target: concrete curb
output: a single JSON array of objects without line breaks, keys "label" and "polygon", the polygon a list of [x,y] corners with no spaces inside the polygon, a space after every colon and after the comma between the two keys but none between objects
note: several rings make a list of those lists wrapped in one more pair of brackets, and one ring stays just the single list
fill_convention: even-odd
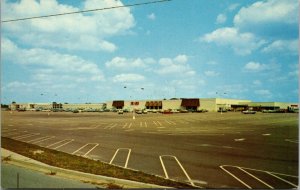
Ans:
[{"label": "concrete curb", "polygon": [[107,184],[111,183],[123,186],[123,188],[158,188],[162,189],[171,188],[171,187],[160,186],[158,185],[139,182],[122,179],[115,178],[111,177],[96,175],[77,171],[66,169],[56,167],[52,166],[46,164],[29,158],[13,152],[5,149],[1,148],[1,158],[10,157],[10,161],[4,161],[4,162],[33,170],[44,173],[56,172],[55,176],[71,179],[80,181],[94,184],[105,188]]}]

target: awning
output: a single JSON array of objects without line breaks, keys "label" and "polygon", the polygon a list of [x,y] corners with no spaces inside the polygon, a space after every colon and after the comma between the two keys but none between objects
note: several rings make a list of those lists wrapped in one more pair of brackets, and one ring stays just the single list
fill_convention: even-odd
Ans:
[{"label": "awning", "polygon": [[181,106],[186,107],[196,107],[200,106],[200,100],[198,99],[182,99]]},{"label": "awning", "polygon": [[123,100],[119,100],[117,101],[113,101],[112,106],[115,107],[123,107],[124,105],[124,101]]}]

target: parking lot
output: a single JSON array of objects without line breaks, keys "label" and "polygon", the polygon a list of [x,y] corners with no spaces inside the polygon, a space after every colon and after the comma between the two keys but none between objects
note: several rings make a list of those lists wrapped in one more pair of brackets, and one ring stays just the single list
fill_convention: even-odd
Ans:
[{"label": "parking lot", "polygon": [[2,111],[2,136],[8,137],[18,140],[65,152],[99,160],[126,168],[137,170],[188,183],[199,187],[222,188],[292,188],[298,187],[298,114],[288,113],[269,113],[243,114],[238,112],[218,113],[188,113],[168,114],[152,113],[135,115],[135,120],[132,113],[118,114],[114,112],[93,113],[35,112],[16,112]]}]

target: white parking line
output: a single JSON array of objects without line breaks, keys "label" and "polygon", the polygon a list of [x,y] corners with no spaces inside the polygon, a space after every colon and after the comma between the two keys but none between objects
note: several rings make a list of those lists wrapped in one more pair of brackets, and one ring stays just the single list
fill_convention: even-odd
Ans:
[{"label": "white parking line", "polygon": [[131,128],[132,124],[131,122],[128,127],[129,128]]},{"label": "white parking line", "polygon": [[147,124],[148,123],[144,122],[146,128],[147,128]]},{"label": "white parking line", "polygon": [[33,140],[25,141],[28,143],[38,141],[46,138],[46,139],[50,137],[48,136],[43,136],[45,137],[40,137],[36,139],[31,139]]},{"label": "white parking line", "polygon": [[103,128],[106,129],[111,129],[117,126],[117,124],[113,124],[109,125]]},{"label": "white parking line", "polygon": [[273,187],[262,180],[253,175],[240,167],[236,167],[239,169],[250,176],[262,183],[268,187],[272,189],[274,189],[274,187]]},{"label": "white parking line", "polygon": [[56,145],[63,142],[67,142],[65,143],[64,143],[53,148],[53,149],[57,149],[75,140],[73,139],[64,139],[64,140],[54,143],[50,145],[46,146],[48,148],[54,145]]},{"label": "white parking line", "polygon": [[164,120],[169,124],[171,124],[168,120]]},{"label": "white parking line", "polygon": [[127,124],[126,122],[122,128],[126,128]]},{"label": "white parking line", "polygon": [[48,140],[55,138],[55,136],[47,136],[50,138],[46,138],[35,142],[36,143],[38,143]]},{"label": "white parking line", "polygon": [[176,123],[172,121],[169,121],[170,123],[176,125]]},{"label": "white parking line", "polygon": [[85,147],[89,145],[94,145],[90,150],[86,152],[83,156],[86,157],[88,153],[89,153],[100,144],[97,143],[88,143],[78,149],[71,154],[75,154],[76,153]]},{"label": "white parking line", "polygon": [[297,140],[285,139],[285,141],[295,143],[299,143],[299,141]]},{"label": "white parking line", "polygon": [[127,168],[128,163],[131,151],[131,149],[127,148],[120,148],[118,149],[117,149],[111,160],[109,164],[113,164],[112,163],[116,156],[119,150],[128,150],[127,158],[125,164],[124,168]]},{"label": "white parking line", "polygon": [[140,127],[142,127],[142,122],[140,122]]},{"label": "white parking line", "polygon": [[157,124],[154,120],[153,122],[157,127]]},{"label": "white parking line", "polygon": [[262,134],[262,136],[270,136],[272,134]]},{"label": "white parking line", "polygon": [[166,179],[169,179],[169,177],[163,162],[162,158],[165,157],[170,157],[175,159],[177,163],[180,167],[181,169],[184,173],[187,178],[192,186],[196,186],[195,185],[189,176],[184,168],[176,157],[172,155],[163,155],[159,156],[163,169],[165,173]]},{"label": "white parking line", "polygon": [[278,176],[278,175],[291,177],[294,178],[298,178],[298,176],[296,176],[285,174],[273,172],[262,170],[255,169],[243,167],[228,165],[224,165],[220,166],[220,168],[233,177],[248,188],[251,189],[253,188],[247,184],[226,169],[225,168],[225,167],[229,167],[236,168],[242,171],[248,175],[272,189],[274,189],[275,188],[260,179],[252,174],[246,171],[247,170],[251,170],[253,171],[265,173],[274,177],[288,184],[292,185],[292,186],[297,188],[298,186],[289,181]]},{"label": "white parking line", "polygon": [[162,125],[159,121],[156,121],[161,127]]},{"label": "white parking line", "polygon": [[240,179],[236,176],[224,168],[224,166],[220,166],[221,169],[230,175],[238,181],[247,187],[248,189],[252,189],[252,187],[245,183]]},{"label": "white parking line", "polygon": [[31,137],[39,135],[39,133],[33,133],[35,134],[32,133],[30,134],[23,135],[13,138],[16,140],[18,140]]},{"label": "white parking line", "polygon": [[287,183],[295,187],[296,189],[298,186],[292,183],[291,182],[279,177],[275,175],[270,172],[265,172],[272,176]]}]

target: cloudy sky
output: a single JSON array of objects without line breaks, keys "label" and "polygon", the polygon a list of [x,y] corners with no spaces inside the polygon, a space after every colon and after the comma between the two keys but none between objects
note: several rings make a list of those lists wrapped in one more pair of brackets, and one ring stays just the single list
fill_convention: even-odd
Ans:
[{"label": "cloudy sky", "polygon": [[[298,0],[263,0],[259,1],[247,0],[174,0],[166,2],[126,8],[121,8],[102,11],[14,22],[1,22],[1,84],[2,102],[7,103],[12,101],[23,102],[102,102],[118,99],[155,99],[179,97],[192,98],[211,98],[216,97],[246,99],[254,101],[287,101],[298,102]],[[154,0],[87,0],[83,1],[63,0],[1,0],[1,14],[2,20],[69,12],[153,1]]]}]

